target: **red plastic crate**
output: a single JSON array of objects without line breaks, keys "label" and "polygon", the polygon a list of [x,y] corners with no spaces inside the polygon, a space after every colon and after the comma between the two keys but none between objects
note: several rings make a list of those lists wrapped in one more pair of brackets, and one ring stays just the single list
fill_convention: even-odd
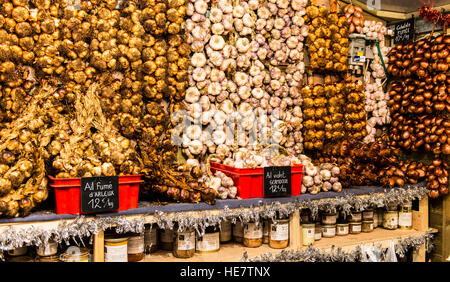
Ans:
[{"label": "red plastic crate", "polygon": [[[81,178],[54,178],[49,175],[49,186],[53,188],[55,192],[56,210],[56,214],[72,214],[76,215],[81,214],[81,201],[80,196]],[[138,203],[139,189],[140,184],[144,182],[141,178],[141,175],[131,175],[127,176],[119,176],[119,209],[115,211],[122,211],[137,208]]]},{"label": "red plastic crate", "polygon": [[[211,172],[214,174],[218,170],[224,172],[228,176],[232,178],[236,187],[238,191],[238,196],[243,199],[254,198],[263,198],[264,196],[263,178],[264,168],[255,168],[251,169],[247,168],[237,168],[218,163],[212,162],[211,161],[210,166]],[[302,179],[303,173],[303,165],[297,165],[291,167],[291,195],[295,196],[299,196],[301,192]]]}]

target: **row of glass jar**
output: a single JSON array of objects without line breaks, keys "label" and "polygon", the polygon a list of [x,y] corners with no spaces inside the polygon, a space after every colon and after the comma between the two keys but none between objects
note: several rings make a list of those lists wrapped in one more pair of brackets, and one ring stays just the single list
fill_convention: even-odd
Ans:
[{"label": "row of glass jar", "polygon": [[286,218],[281,218],[273,222],[266,220],[260,223],[254,222],[250,222],[245,225],[238,221],[234,224],[229,221],[222,221],[220,225],[206,227],[204,234],[200,236],[193,228],[179,232],[177,226],[172,229],[158,229],[155,224],[146,226],[144,234],[134,234],[131,236],[126,236],[114,234],[109,234],[105,235],[105,262],[112,262],[141,261],[146,254],[150,254],[159,249],[161,250],[172,251],[173,255],[178,258],[188,258],[194,256],[195,253],[209,253],[219,251],[221,244],[232,242],[242,243],[244,246],[254,248],[266,243],[273,248],[286,248],[289,244],[289,220]]},{"label": "row of glass jar", "polygon": [[[246,225],[239,221],[234,224],[226,220],[219,225],[206,227],[204,234],[200,236],[193,228],[187,230],[181,231],[175,226],[173,230],[169,229],[159,229],[154,225],[147,225],[143,236],[137,234],[132,238],[139,238],[139,244],[142,248],[131,247],[134,250],[130,250],[130,238],[113,236],[109,238],[105,237],[105,261],[134,261],[138,261],[143,259],[145,254],[149,254],[154,252],[158,249],[172,251],[173,255],[178,258],[187,258],[191,257],[196,253],[209,253],[219,251],[221,244],[232,242],[242,243],[246,247],[256,248],[267,242],[271,248],[281,249],[286,248],[289,244],[289,220],[286,218],[281,218],[275,221],[264,220],[263,222],[248,222]],[[120,249],[121,244],[123,246],[128,245],[127,258],[125,255],[125,248]],[[140,252],[134,257],[130,258],[130,252],[135,253]],[[121,252],[121,256],[116,254]]]},{"label": "row of glass jar", "polygon": [[54,241],[50,241],[46,244],[35,247],[37,248],[25,246],[13,249],[8,251],[6,260],[12,262],[87,262],[92,261],[92,248],[88,248],[75,246],[70,246],[66,248],[64,252],[61,252],[62,247],[59,247],[58,243]]},{"label": "row of glass jar", "polygon": [[388,206],[387,210],[383,209],[370,209],[362,211],[352,211],[348,217],[338,216],[338,213],[321,213],[318,221],[312,221],[309,210],[302,210],[301,215],[303,245],[307,246],[322,238],[331,238],[337,236],[344,236],[350,234],[359,234],[362,232],[371,232],[379,226],[390,230],[394,230],[398,228],[403,229],[412,229],[412,207],[411,203],[407,203],[400,206],[399,211],[397,206]]}]

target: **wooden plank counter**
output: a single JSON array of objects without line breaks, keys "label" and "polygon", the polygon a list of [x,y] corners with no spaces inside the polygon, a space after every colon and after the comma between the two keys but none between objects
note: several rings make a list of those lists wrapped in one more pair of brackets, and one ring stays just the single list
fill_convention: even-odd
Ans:
[{"label": "wooden plank counter", "polygon": [[[221,245],[220,251],[213,253],[201,254],[195,253],[194,257],[185,259],[175,258],[170,251],[159,250],[152,254],[148,255],[144,258],[143,262],[237,262],[241,260],[245,251],[247,252],[249,259],[259,256],[265,253],[277,254],[282,251],[279,249],[271,249],[268,244],[264,244],[260,247],[256,248],[248,248],[238,243],[227,243]],[[414,230],[387,230],[380,227],[369,233],[351,234],[344,236],[336,236],[332,238],[323,238],[312,245],[313,248],[319,248],[325,251],[331,250],[332,245],[336,248],[341,247],[343,251],[349,252],[353,250],[361,244],[374,245],[380,244],[384,248],[388,248],[391,240],[395,243],[399,239],[404,239],[411,236],[421,236],[425,232]],[[295,250],[291,246],[283,250]],[[306,247],[301,247],[301,249],[306,249]]]}]

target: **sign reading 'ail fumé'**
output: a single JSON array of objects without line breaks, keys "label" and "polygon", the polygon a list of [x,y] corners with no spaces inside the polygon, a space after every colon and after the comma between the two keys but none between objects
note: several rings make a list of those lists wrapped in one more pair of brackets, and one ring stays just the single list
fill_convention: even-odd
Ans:
[{"label": "sign reading 'ail fum\u00e9'", "polygon": [[119,209],[119,185],[118,176],[103,176],[99,177],[89,177],[81,178],[81,213],[91,213],[113,211]]}]

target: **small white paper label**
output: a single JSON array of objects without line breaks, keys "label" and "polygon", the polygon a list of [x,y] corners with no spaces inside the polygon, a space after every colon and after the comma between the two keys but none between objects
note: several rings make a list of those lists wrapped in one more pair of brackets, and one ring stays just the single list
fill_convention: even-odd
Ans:
[{"label": "small white paper label", "polygon": [[[289,238],[289,223],[284,223],[282,224],[272,224],[271,227],[271,240],[277,241],[281,241],[288,240]],[[315,235],[313,234],[311,238]]]},{"label": "small white paper label", "polygon": [[244,231],[244,238],[249,239],[258,239],[262,238],[263,234],[262,225],[261,223],[256,226],[256,223],[248,223],[245,228]]},{"label": "small white paper label", "polygon": [[188,231],[184,232],[179,232],[177,238],[177,240],[178,250],[182,251],[191,250],[195,248],[195,235],[194,231]]},{"label": "small white paper label", "polygon": [[197,238],[197,250],[200,251],[214,251],[218,249],[219,249],[219,243],[220,245],[219,238],[219,234],[220,233],[217,232],[213,233],[209,233],[205,234],[202,236]]},{"label": "small white paper label", "polygon": [[412,213],[408,212],[409,213],[405,213],[401,212],[403,213],[399,213],[399,226],[408,227],[412,226]]}]

